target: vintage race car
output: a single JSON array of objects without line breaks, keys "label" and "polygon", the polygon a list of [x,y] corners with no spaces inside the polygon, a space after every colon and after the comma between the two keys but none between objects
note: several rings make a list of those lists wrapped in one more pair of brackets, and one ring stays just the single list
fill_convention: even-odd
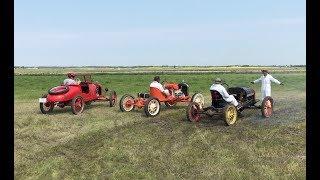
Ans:
[{"label": "vintage race car", "polygon": [[272,97],[268,96],[264,98],[260,106],[254,105],[260,101],[255,98],[255,92],[252,88],[246,87],[232,87],[227,89],[228,93],[234,95],[239,103],[241,108],[238,108],[224,100],[219,92],[215,91],[211,91],[211,106],[202,108],[198,103],[192,102],[188,105],[186,112],[187,117],[188,121],[197,122],[201,120],[201,115],[204,114],[211,117],[216,116],[214,115],[222,116],[227,125],[233,125],[236,121],[238,117],[238,113],[246,109],[250,108],[261,109],[262,116],[267,118],[273,115],[273,105],[274,105]]},{"label": "vintage race car", "polygon": [[144,108],[144,111],[147,116],[155,116],[159,114],[161,105],[159,104],[162,102],[168,107],[173,107],[179,102],[197,102],[197,104],[204,105],[204,98],[202,94],[196,93],[192,96],[189,95],[189,86],[186,82],[178,83],[174,83],[172,82],[170,83],[167,82],[163,84],[164,88],[169,90],[170,95],[166,95],[158,89],[150,86],[149,93],[138,93],[138,97],[136,99],[131,95],[127,94],[123,96],[120,100],[119,106],[121,111],[126,112],[132,111],[136,107],[140,108]]},{"label": "vintage race car", "polygon": [[66,106],[71,106],[72,112],[75,114],[80,114],[84,109],[84,105],[89,105],[93,102],[98,101],[107,101],[110,107],[114,106],[116,102],[117,96],[115,91],[109,91],[106,87],[104,90],[102,85],[96,82],[93,82],[90,74],[77,74],[76,76],[78,81],[80,81],[80,85],[62,85],[52,88],[48,90],[48,94],[46,94],[39,99],[41,113],[46,114],[51,112],[55,106],[62,108]]}]

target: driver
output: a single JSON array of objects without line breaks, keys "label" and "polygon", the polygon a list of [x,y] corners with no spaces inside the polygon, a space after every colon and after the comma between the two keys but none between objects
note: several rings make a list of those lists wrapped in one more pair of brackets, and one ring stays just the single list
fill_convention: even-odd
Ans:
[{"label": "driver", "polygon": [[68,75],[67,76],[68,78],[63,81],[63,84],[66,85],[77,85],[81,82],[77,82],[75,79],[76,74],[71,72],[70,72],[66,74]]},{"label": "driver", "polygon": [[163,93],[168,96],[170,95],[169,91],[168,89],[164,89],[164,88],[161,83],[158,82],[160,82],[160,78],[159,76],[155,76],[154,79],[154,80],[150,85],[150,87],[156,88],[158,89]]},{"label": "driver", "polygon": [[210,88],[210,90],[214,90],[219,92],[225,101],[230,103],[237,107],[237,109],[240,109],[241,108],[239,104],[233,95],[229,95],[229,94],[226,90],[224,86],[220,85],[222,84],[222,80],[220,78],[216,78],[214,82]]}]

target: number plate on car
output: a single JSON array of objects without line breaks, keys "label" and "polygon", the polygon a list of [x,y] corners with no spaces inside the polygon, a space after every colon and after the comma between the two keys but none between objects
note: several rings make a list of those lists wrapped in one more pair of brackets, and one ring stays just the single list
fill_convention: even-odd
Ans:
[{"label": "number plate on car", "polygon": [[39,102],[42,103],[46,103],[47,101],[47,99],[45,98],[39,98]]}]

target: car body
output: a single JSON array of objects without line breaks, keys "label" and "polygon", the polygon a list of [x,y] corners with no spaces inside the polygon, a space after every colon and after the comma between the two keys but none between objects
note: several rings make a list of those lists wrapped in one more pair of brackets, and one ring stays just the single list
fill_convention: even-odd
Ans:
[{"label": "car body", "polygon": [[138,93],[138,97],[136,99],[131,95],[127,94],[122,97],[119,104],[121,111],[126,112],[132,111],[135,107],[140,108],[144,108],[144,111],[147,116],[155,116],[159,114],[160,110],[160,103],[163,102],[167,107],[171,107],[175,106],[179,102],[185,102],[189,103],[190,101],[194,101],[200,104],[204,104],[204,98],[202,94],[196,93],[192,96],[190,96],[188,91],[190,86],[184,82],[180,83],[170,82],[171,83],[165,82],[163,85],[164,88],[169,90],[170,95],[168,96],[166,95],[158,89],[150,86],[149,93]]},{"label": "car body", "polygon": [[[66,106],[71,106],[72,112],[75,114],[80,114],[83,110],[85,105],[89,105],[95,101],[108,101],[110,107],[114,106],[116,101],[117,96],[115,91],[109,91],[107,88],[103,90],[103,86],[97,82],[93,82],[90,74],[77,74],[76,77],[80,77],[81,79],[77,79],[80,83],[76,85],[62,85],[54,87],[48,90],[48,94],[44,95],[41,99],[39,97],[40,109],[43,114],[46,114],[52,111],[55,106],[62,108]],[[107,94],[108,91],[108,96]]]},{"label": "car body", "polygon": [[201,115],[204,114],[208,116],[212,117],[216,115],[222,116],[227,125],[233,125],[236,121],[238,117],[238,113],[246,109],[251,108],[260,109],[263,117],[268,117],[272,116],[273,112],[273,101],[272,97],[268,96],[264,98],[260,106],[254,105],[260,101],[256,99],[256,95],[255,91],[251,88],[247,87],[232,87],[227,89],[228,93],[233,95],[239,103],[240,107],[239,109],[233,105],[229,103],[224,100],[219,92],[210,90],[211,96],[211,106],[203,108],[196,103],[190,103],[187,108],[186,114],[189,121],[197,122],[201,120]]}]

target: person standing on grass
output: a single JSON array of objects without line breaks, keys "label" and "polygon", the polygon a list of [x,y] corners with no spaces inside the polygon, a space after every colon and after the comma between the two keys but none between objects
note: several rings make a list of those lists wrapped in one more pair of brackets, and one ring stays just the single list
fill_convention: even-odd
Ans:
[{"label": "person standing on grass", "polygon": [[280,85],[284,85],[284,84],[271,76],[267,70],[261,70],[261,71],[263,75],[259,78],[251,82],[252,84],[257,83],[261,81],[261,100],[262,100],[267,96],[271,96],[271,82],[272,82],[276,83]]}]

